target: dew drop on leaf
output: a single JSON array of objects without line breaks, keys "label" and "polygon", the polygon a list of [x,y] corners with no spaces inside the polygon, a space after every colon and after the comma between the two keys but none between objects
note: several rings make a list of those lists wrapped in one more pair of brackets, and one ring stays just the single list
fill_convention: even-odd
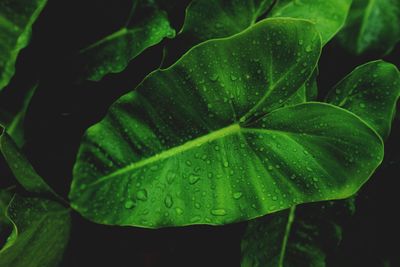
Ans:
[{"label": "dew drop on leaf", "polygon": [[212,209],[211,212],[212,215],[217,216],[225,216],[227,213],[225,209]]},{"label": "dew drop on leaf", "polygon": [[233,198],[236,199],[236,200],[241,198],[242,197],[242,193],[240,192],[236,192],[234,193],[233,194]]},{"label": "dew drop on leaf", "polygon": [[135,205],[135,204],[132,200],[128,200],[124,203],[124,207],[127,209],[130,209],[134,207]]},{"label": "dew drop on leaf", "polygon": [[138,191],[136,195],[137,199],[144,201],[146,201],[148,198],[147,191],[144,189],[142,189]]},{"label": "dew drop on leaf", "polygon": [[173,204],[173,200],[171,196],[169,195],[168,194],[165,198],[164,203],[167,208],[171,208]]}]

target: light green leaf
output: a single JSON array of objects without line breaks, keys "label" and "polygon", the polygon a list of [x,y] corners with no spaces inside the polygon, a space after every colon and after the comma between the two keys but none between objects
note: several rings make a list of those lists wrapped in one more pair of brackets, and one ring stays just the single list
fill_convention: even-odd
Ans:
[{"label": "light green leaf", "polygon": [[6,132],[4,128],[0,124],[0,151],[3,155],[9,167],[15,176],[18,181],[26,190],[30,192],[41,193],[50,193],[56,195],[54,192],[35,171],[32,166],[26,158],[21,152],[15,143]]},{"label": "light green leaf", "polygon": [[[288,17],[312,20],[315,24],[317,29],[320,33],[322,38],[322,43],[325,44],[341,29],[345,22],[352,0],[278,0],[277,4],[273,7],[271,14],[267,15],[270,17]],[[300,43],[302,40],[299,40]]]},{"label": "light green leaf", "polygon": [[[151,227],[196,224],[222,224],[250,219],[306,202],[347,197],[357,191],[381,162],[383,149],[380,137],[355,115],[338,107],[321,103],[310,103],[280,108],[288,98],[298,90],[310,76],[316,65],[321,47],[319,34],[310,22],[296,19],[268,19],[233,37],[205,42],[191,50],[169,69],[157,71],[148,76],[139,87],[113,104],[104,120],[89,129],[83,139],[74,168],[74,176],[70,194],[73,207],[86,217],[99,223]],[[303,45],[312,47],[311,51],[306,51]],[[299,45],[299,38],[305,42]]]},{"label": "light green leaf", "polygon": [[69,211],[55,202],[36,198],[26,198],[15,195],[8,206],[7,215],[13,226],[13,231],[7,242],[0,251],[0,266],[25,267],[47,267],[58,266],[69,238],[70,226],[70,216]]},{"label": "light green leaf", "polygon": [[[160,42],[166,37],[171,38],[175,36],[175,30],[170,26],[166,12],[161,10],[151,1],[139,1],[135,0],[132,9],[131,14],[126,23],[118,31],[106,36],[80,51],[80,56],[83,66],[86,79],[96,81],[102,80],[103,76],[109,73],[117,73],[123,71],[127,66],[129,62],[140,54],[146,49]],[[146,12],[144,19],[138,21],[132,19],[142,12]]]},{"label": "light green leaf", "polygon": [[340,242],[342,238],[342,225],[346,219],[353,215],[354,211],[354,198],[346,200],[318,203],[301,206],[293,207],[291,209],[272,214],[249,222],[241,244],[242,252],[241,267],[279,267],[283,266],[287,267],[310,266],[326,266],[326,257]]},{"label": "light green leaf", "polygon": [[355,54],[359,55],[368,52],[378,53],[383,55],[389,53],[400,39],[400,1],[396,0],[354,0],[345,26],[342,31],[338,36],[338,39],[344,48]]},{"label": "light green leaf", "polygon": [[400,74],[397,68],[392,64],[380,60],[367,63],[358,67],[335,86],[326,98],[328,102],[353,112],[365,121],[382,136],[383,140],[387,138],[390,132],[391,126],[396,110],[396,105],[400,95]]},{"label": "light green leaf", "polygon": [[15,71],[15,64],[18,54],[29,42],[31,32],[31,28],[33,24],[46,4],[47,0],[1,0],[0,3],[0,90],[8,84]]}]

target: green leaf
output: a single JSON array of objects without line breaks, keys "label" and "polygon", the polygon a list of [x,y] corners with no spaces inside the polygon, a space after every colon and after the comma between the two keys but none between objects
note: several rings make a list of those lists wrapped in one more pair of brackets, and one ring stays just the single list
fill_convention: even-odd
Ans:
[{"label": "green leaf", "polygon": [[11,221],[7,218],[6,213],[7,208],[12,198],[12,194],[7,190],[0,189],[0,249],[6,241],[6,239],[9,235],[11,231],[12,226]]},{"label": "green leaf", "polygon": [[0,90],[8,84],[15,71],[15,64],[18,54],[29,42],[31,32],[31,28],[33,24],[46,4],[47,0],[1,0],[0,5]]},{"label": "green leaf", "polygon": [[[206,42],[194,48],[169,69],[154,72],[134,91],[124,96],[112,105],[106,117],[88,130],[82,142],[74,169],[74,177],[70,193],[73,208],[88,218],[100,223],[154,227],[203,223],[208,224],[222,224],[249,219],[306,202],[347,197],[357,191],[381,162],[383,150],[380,137],[354,114],[331,105],[320,103],[309,103],[278,109],[284,102],[304,84],[314,69],[320,53],[320,39],[318,33],[310,22],[292,19],[268,19],[234,37]],[[308,52],[297,42],[302,38],[306,46],[314,48]]]},{"label": "green leaf", "polygon": [[[311,20],[315,23],[317,29],[320,33],[322,38],[322,43],[325,44],[341,29],[345,22],[352,0],[278,0],[277,4],[273,7],[271,14],[267,15],[270,17],[288,17]],[[299,40],[300,43],[303,40]]]},{"label": "green leaf", "polygon": [[287,267],[308,266],[326,266],[326,258],[328,254],[337,247],[342,238],[342,226],[345,220],[354,214],[354,198],[346,200],[317,203],[294,207],[290,209],[266,216],[249,222],[241,244],[242,252],[241,267],[272,267],[283,266]]},{"label": "green leaf", "polygon": [[[117,73],[123,71],[127,66],[129,62],[140,54],[146,49],[161,42],[166,37],[171,38],[175,36],[175,30],[170,26],[166,12],[162,11],[151,1],[139,1],[135,0],[133,4],[131,13],[125,25],[121,25],[121,29],[106,36],[85,48],[80,51],[80,57],[83,64],[85,78],[89,80],[98,81],[102,79],[104,75],[111,73]],[[132,19],[144,11],[147,15],[141,20],[137,21]]]},{"label": "green leaf", "polygon": [[360,117],[379,133],[384,140],[388,137],[396,109],[396,105],[400,95],[400,74],[397,68],[392,64],[380,60],[367,63],[358,67],[336,85],[326,98],[328,102],[351,111]]},{"label": "green leaf", "polygon": [[305,82],[301,88],[286,101],[284,105],[286,106],[293,105],[306,102],[315,100],[317,97],[318,91],[317,84],[318,68],[315,68],[315,69],[311,77]]},{"label": "green leaf", "polygon": [[21,152],[15,143],[6,132],[4,128],[0,124],[0,151],[3,155],[9,167],[15,176],[18,181],[26,190],[30,192],[41,193],[50,193],[56,195],[54,192],[36,172],[32,166],[26,158]]},{"label": "green leaf", "polygon": [[397,0],[354,0],[350,10],[346,24],[342,31],[338,36],[338,39],[344,48],[355,54],[359,55],[364,53],[371,52],[378,53],[383,55],[389,53],[400,39],[400,2]]},{"label": "green leaf", "polygon": [[184,25],[180,33],[180,36],[186,36],[191,38],[192,42],[186,46],[190,47],[201,42],[212,39],[231,36],[244,30],[254,24],[260,16],[264,14],[273,3],[273,0],[232,0],[228,1],[224,0],[198,0],[191,3],[187,9]]},{"label": "green leaf", "polygon": [[[0,109],[0,125],[3,125],[6,129],[7,133],[8,133],[19,147],[23,146],[25,142],[25,138],[24,123],[26,113],[33,95],[36,90],[37,86],[36,85],[26,92],[23,97],[19,107],[16,112],[11,112],[4,109]],[[1,98],[1,93],[0,96]]]},{"label": "green leaf", "polygon": [[[270,9],[274,2],[273,0],[193,0],[186,10],[186,14],[183,26],[179,33],[175,42],[171,42],[165,51],[166,53],[162,66],[169,66],[173,63],[185,52],[194,46],[205,41],[218,38],[228,37],[243,31],[256,23],[257,19]],[[178,46],[182,51],[175,51]]]},{"label": "green leaf", "polygon": [[0,266],[27,267],[47,267],[58,266],[69,238],[70,226],[70,216],[69,211],[55,202],[36,198],[26,198],[15,195],[8,207],[7,215],[13,226],[13,231],[7,242],[0,251]]}]

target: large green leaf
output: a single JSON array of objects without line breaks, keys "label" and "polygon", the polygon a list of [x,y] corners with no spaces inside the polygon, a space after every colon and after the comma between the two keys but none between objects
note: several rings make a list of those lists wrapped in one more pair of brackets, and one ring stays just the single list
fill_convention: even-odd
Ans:
[{"label": "large green leaf", "polygon": [[29,41],[32,26],[35,21],[48,0],[1,0],[0,3],[0,90],[8,84],[15,71],[15,64],[19,51],[27,45]]},{"label": "large green leaf", "polygon": [[283,266],[287,267],[310,266],[326,266],[326,256],[338,245],[342,238],[342,223],[354,213],[354,198],[347,200],[310,204],[303,206],[299,206],[254,220],[250,221],[247,228],[241,244],[242,250],[242,267],[279,267]]},{"label": "large green leaf", "polygon": [[0,266],[25,267],[47,267],[58,266],[69,238],[70,224],[70,219],[69,210],[52,201],[35,198],[26,198],[15,195],[8,207],[7,211],[7,215],[13,226],[13,231],[7,242],[0,251]]},{"label": "large green leaf", "polygon": [[[171,38],[175,36],[175,30],[171,28],[166,12],[162,11],[153,1],[142,1],[134,0],[131,13],[125,25],[121,25],[119,30],[106,36],[80,51],[80,55],[85,78],[96,81],[101,80],[103,76],[109,73],[115,73],[123,71],[131,60],[136,57],[147,48],[152,46],[160,42],[166,37]],[[132,19],[144,12],[147,14],[140,20]]]},{"label": "large green leaf", "polygon": [[400,1],[396,0],[353,0],[353,2],[345,27],[338,37],[339,41],[342,43],[343,47],[356,54],[361,54],[367,52],[373,52],[383,54],[389,53],[400,39]]},{"label": "large green leaf", "polygon": [[327,43],[342,27],[345,23],[352,0],[279,0],[272,10],[270,17],[288,17],[306,19],[313,21],[321,35],[323,44]]},{"label": "large green leaf", "polygon": [[220,224],[249,219],[289,207],[298,203],[346,197],[354,193],[366,180],[381,161],[383,151],[380,137],[357,117],[347,111],[327,104],[309,103],[278,109],[282,104],[304,84],[314,70],[321,49],[319,34],[310,22],[292,19],[268,19],[234,37],[206,42],[194,48],[170,68],[154,72],[134,91],[124,96],[113,104],[104,120],[90,128],[83,139],[74,168],[74,177],[70,193],[71,205],[86,217],[99,223],[153,227],[201,223]]},{"label": "large green leaf", "polygon": [[56,195],[54,192],[36,172],[32,166],[26,158],[21,152],[15,143],[6,132],[4,128],[0,124],[0,151],[3,155],[9,167],[15,176],[18,181],[26,190],[30,192],[41,193],[50,193]]},{"label": "large green leaf", "polygon": [[400,95],[400,73],[396,67],[392,64],[380,60],[370,62],[358,67],[335,86],[328,96],[326,101],[328,102],[351,111],[359,116],[381,135],[383,139],[387,138],[390,132],[392,122],[395,114],[397,101]]}]

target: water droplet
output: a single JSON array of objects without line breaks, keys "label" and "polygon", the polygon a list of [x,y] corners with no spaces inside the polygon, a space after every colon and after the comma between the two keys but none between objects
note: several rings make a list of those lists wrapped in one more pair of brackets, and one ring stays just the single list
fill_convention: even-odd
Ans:
[{"label": "water droplet", "polygon": [[144,201],[146,201],[148,198],[147,191],[144,189],[140,189],[142,190],[139,190],[136,194],[137,199]]},{"label": "water droplet", "polygon": [[187,160],[186,163],[187,166],[192,166],[192,162],[189,160]]},{"label": "water droplet", "polygon": [[182,215],[184,211],[180,208],[178,207],[176,208],[175,209],[175,210],[178,215]]},{"label": "water droplet", "polygon": [[130,209],[134,207],[135,205],[135,204],[132,200],[128,200],[124,203],[124,207],[127,209]]},{"label": "water droplet", "polygon": [[305,52],[311,52],[312,50],[312,49],[311,45],[307,45],[305,50],[307,51]]},{"label": "water droplet", "polygon": [[200,177],[196,175],[191,174],[189,177],[189,183],[193,185],[197,183],[200,179]]},{"label": "water droplet", "polygon": [[212,215],[217,216],[225,216],[227,213],[225,209],[212,209],[211,212]]},{"label": "water droplet", "polygon": [[223,166],[226,168],[230,167],[229,166],[229,165],[228,161],[224,160],[223,162]]},{"label": "water droplet", "polygon": [[282,43],[282,41],[278,40],[276,43],[276,45],[281,45]]},{"label": "water droplet", "polygon": [[218,76],[217,74],[214,74],[210,76],[210,80],[213,81],[217,81],[219,77]]},{"label": "water droplet", "polygon": [[171,208],[173,204],[173,200],[171,196],[169,195],[168,194],[165,198],[164,203],[167,208]]},{"label": "water droplet", "polygon": [[219,151],[220,149],[221,148],[217,145],[215,145],[214,148],[215,151]]},{"label": "water droplet", "polygon": [[366,107],[365,103],[361,103],[358,105],[362,108],[365,108]]},{"label": "water droplet", "polygon": [[277,201],[278,200],[277,196],[273,196],[272,199],[273,201]]},{"label": "water droplet", "polygon": [[236,199],[236,200],[241,198],[243,194],[240,192],[237,192],[233,193],[233,198]]},{"label": "water droplet", "polygon": [[236,81],[237,79],[237,77],[232,74],[231,75],[231,79],[232,81]]}]

